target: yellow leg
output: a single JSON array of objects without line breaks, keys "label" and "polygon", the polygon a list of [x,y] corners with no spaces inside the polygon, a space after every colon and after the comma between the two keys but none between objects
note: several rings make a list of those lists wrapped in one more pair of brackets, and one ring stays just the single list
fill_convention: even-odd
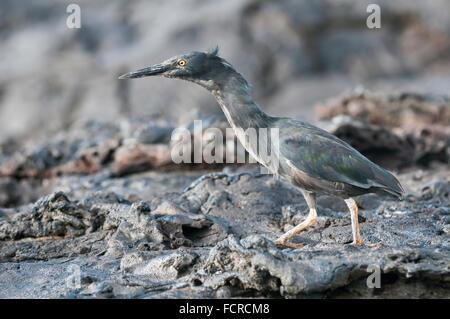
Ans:
[{"label": "yellow leg", "polygon": [[312,225],[315,221],[317,217],[316,209],[310,209],[309,215],[307,217],[303,222],[296,226],[295,227],[284,234],[275,241],[275,244],[280,246],[284,246],[292,248],[301,248],[304,246],[300,244],[298,244],[288,243],[287,241],[291,238],[303,231],[305,229]]},{"label": "yellow leg", "polygon": [[353,233],[353,244],[356,246],[365,245],[369,247],[376,247],[380,245],[381,244],[364,244],[361,239],[358,218],[358,207],[356,201],[355,201],[351,198],[345,200],[346,203],[351,213],[352,235]]},{"label": "yellow leg", "polygon": [[305,190],[300,189],[301,193],[302,193],[309,208],[309,213],[307,217],[304,221],[287,232],[278,238],[274,243],[279,246],[283,246],[298,249],[304,246],[300,244],[289,243],[288,240],[301,232],[310,226],[315,222],[317,217],[316,206],[316,197],[315,193],[309,192]]},{"label": "yellow leg", "polygon": [[355,215],[354,220],[356,223],[356,231],[357,235],[356,239],[355,246],[360,246],[362,243],[360,235],[359,223],[358,218],[358,207],[355,201],[354,203],[354,210],[355,212],[354,217]]}]

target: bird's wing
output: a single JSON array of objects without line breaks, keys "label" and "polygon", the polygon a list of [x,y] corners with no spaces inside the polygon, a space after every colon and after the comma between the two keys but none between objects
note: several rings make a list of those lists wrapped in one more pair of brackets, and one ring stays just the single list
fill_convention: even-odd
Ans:
[{"label": "bird's wing", "polygon": [[280,152],[289,162],[289,163],[302,172],[310,176],[321,179],[334,182],[341,182],[363,188],[378,187],[390,189],[397,193],[402,193],[402,189],[399,183],[393,175],[369,160],[349,145],[335,136],[323,130],[306,123],[296,121],[292,121],[287,125],[279,126],[280,142]]}]

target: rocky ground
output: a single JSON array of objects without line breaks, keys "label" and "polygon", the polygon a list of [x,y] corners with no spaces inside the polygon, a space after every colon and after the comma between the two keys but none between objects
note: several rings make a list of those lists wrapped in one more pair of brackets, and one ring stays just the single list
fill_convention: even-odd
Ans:
[{"label": "rocky ground", "polygon": [[[399,202],[383,200],[373,195],[359,196],[361,234],[364,242],[381,244],[376,248],[353,247],[349,214],[343,202],[326,196],[318,197],[318,221],[309,230],[295,237],[294,241],[305,244],[303,249],[279,248],[272,241],[307,215],[307,207],[300,193],[292,187],[263,174],[256,165],[175,165],[170,160],[172,126],[168,122],[143,119],[116,121],[83,120],[55,135],[42,134],[33,138],[2,140],[0,151],[0,298],[79,298],[88,297],[125,298],[269,297],[370,298],[391,297],[450,298],[450,134],[448,130],[450,102],[445,98],[405,94],[384,96],[364,91],[336,98],[319,107],[320,125],[346,140],[371,158],[394,171],[406,190],[405,200]],[[372,267],[380,267],[382,288],[367,288],[366,281]],[[213,127],[227,127],[222,116],[204,120]]]}]

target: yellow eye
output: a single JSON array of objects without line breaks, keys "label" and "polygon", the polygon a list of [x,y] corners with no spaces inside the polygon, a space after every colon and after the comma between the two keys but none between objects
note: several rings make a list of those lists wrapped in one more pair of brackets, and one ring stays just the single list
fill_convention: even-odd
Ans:
[{"label": "yellow eye", "polygon": [[183,67],[184,66],[186,65],[186,61],[183,59],[182,59],[178,61],[178,65]]}]

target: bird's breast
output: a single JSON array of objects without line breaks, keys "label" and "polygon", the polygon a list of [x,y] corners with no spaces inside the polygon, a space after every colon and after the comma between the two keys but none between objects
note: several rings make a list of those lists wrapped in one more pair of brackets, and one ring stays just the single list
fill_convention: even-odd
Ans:
[{"label": "bird's breast", "polygon": [[[279,171],[278,152],[278,148],[272,143],[273,139],[270,136],[271,132],[268,132],[268,129],[264,128],[249,128],[245,129],[237,127],[233,124],[231,124],[237,138],[242,145],[249,154],[259,163],[268,169],[272,174],[277,175]],[[261,130],[266,130],[266,132],[261,132]]]}]

